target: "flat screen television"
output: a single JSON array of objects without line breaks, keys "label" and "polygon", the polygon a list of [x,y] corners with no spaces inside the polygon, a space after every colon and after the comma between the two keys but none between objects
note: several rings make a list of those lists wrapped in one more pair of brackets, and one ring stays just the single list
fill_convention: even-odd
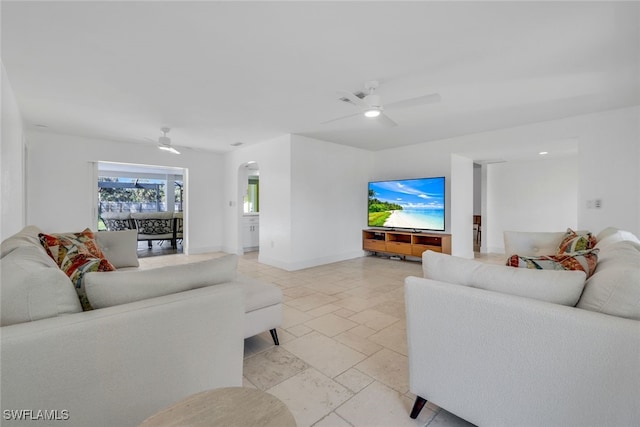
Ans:
[{"label": "flat screen television", "polygon": [[368,227],[381,227],[397,229],[407,229],[441,231],[445,231],[445,177],[425,178],[382,181],[368,182]]}]

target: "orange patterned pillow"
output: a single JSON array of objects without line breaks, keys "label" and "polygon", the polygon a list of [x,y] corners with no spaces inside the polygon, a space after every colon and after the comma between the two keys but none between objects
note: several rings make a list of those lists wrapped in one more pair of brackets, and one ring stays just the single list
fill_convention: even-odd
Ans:
[{"label": "orange patterned pillow", "polygon": [[535,256],[525,256],[513,255],[508,258],[506,265],[514,267],[534,269],[563,270],[580,270],[585,272],[588,279],[595,271],[597,263],[599,249],[593,249],[579,252],[553,255]]},{"label": "orange patterned pillow", "polygon": [[63,272],[70,278],[76,288],[84,310],[92,309],[87,299],[82,286],[82,279],[85,273],[90,272],[98,272],[113,271],[117,269],[108,261],[96,242],[93,232],[88,228],[79,233],[49,234],[40,233],[39,237],[42,244],[48,253],[58,265]]},{"label": "orange patterned pillow", "polygon": [[593,249],[597,242],[596,238],[589,232],[583,234],[579,234],[569,228],[568,228],[558,248],[557,254],[573,253]]}]

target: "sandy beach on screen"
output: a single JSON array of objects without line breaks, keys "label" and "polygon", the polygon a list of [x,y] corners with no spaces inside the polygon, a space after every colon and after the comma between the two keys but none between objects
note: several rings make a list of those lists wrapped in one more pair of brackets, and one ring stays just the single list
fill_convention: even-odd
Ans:
[{"label": "sandy beach on screen", "polygon": [[411,227],[414,225],[405,219],[405,214],[401,211],[395,210],[387,219],[384,224],[385,227]]}]

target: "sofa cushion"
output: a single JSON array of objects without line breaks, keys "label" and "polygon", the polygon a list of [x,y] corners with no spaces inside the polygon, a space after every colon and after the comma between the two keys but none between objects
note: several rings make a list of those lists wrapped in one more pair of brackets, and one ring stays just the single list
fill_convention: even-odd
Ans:
[{"label": "sofa cushion", "polygon": [[115,268],[106,258],[96,242],[93,232],[88,228],[83,231],[78,233],[45,234],[39,233],[40,240],[47,252],[60,268],[71,280],[75,287],[84,311],[92,308],[87,300],[82,282],[85,274],[91,272],[104,272],[116,270]]},{"label": "sofa cushion", "polygon": [[112,265],[117,268],[132,267],[139,267],[139,262],[137,252],[137,230],[123,230],[121,231],[100,231],[95,234],[96,240],[101,250]]},{"label": "sofa cushion", "polygon": [[0,258],[2,258],[12,251],[19,247],[32,246],[36,246],[41,247],[38,235],[42,232],[38,227],[31,225],[22,229],[22,230],[6,239],[0,244]]},{"label": "sofa cushion", "polygon": [[219,258],[193,263],[169,266],[145,270],[116,271],[105,273],[88,273],[83,280],[86,294],[90,303],[93,308],[102,308],[170,294],[192,289],[233,281],[235,279],[238,259],[237,255],[226,255]]},{"label": "sofa cushion", "polygon": [[556,252],[558,254],[571,253],[588,250],[594,248],[596,244],[596,238],[589,231],[579,233],[569,228],[568,228]]},{"label": "sofa cushion", "polygon": [[601,251],[596,271],[590,279],[586,282],[583,294],[578,303],[577,307],[589,310],[631,319],[640,320],[640,244],[632,241],[620,241],[606,246]]},{"label": "sofa cushion", "polygon": [[42,248],[37,246],[16,248],[0,260],[0,269],[1,273],[0,282],[1,305],[0,310],[0,325],[4,326],[67,314],[81,312],[82,310],[78,297],[70,280],[48,256]]},{"label": "sofa cushion", "polygon": [[510,256],[516,254],[524,256],[529,256],[548,255],[557,253],[560,242],[561,243],[565,233],[561,232],[531,232],[509,231],[504,231],[503,235],[505,247],[505,255]]},{"label": "sofa cushion", "polygon": [[509,294],[570,306],[574,306],[580,297],[585,283],[585,272],[578,271],[535,270],[488,264],[473,260],[465,259],[431,251],[425,251],[423,255],[423,269],[425,278]]},{"label": "sofa cushion", "polygon": [[592,249],[571,253],[566,253],[554,255],[544,255],[531,257],[527,256],[513,255],[508,258],[506,265],[513,267],[525,268],[543,270],[577,270],[584,271],[589,278],[596,269],[599,249]]},{"label": "sofa cushion", "polygon": [[249,312],[266,307],[283,303],[283,297],[282,290],[275,285],[271,284],[252,278],[240,275],[236,279],[230,282],[228,286],[239,287],[242,289],[245,299],[245,311]]}]

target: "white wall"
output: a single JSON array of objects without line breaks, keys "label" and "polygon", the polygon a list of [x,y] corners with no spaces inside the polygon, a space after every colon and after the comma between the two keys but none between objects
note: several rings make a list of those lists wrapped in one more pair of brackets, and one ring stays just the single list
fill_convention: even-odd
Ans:
[{"label": "white wall", "polygon": [[3,65],[1,65],[1,123],[0,180],[1,196],[0,203],[1,207],[0,234],[0,241],[17,232],[25,225],[24,164],[23,121],[12,89]]},{"label": "white wall", "polygon": [[296,135],[292,135],[292,256],[287,269],[294,270],[362,256],[362,230],[367,224],[367,186],[371,165],[372,152]]},{"label": "white wall", "polygon": [[210,152],[186,150],[179,156],[159,150],[152,144],[134,144],[41,132],[27,132],[26,139],[28,154],[27,169],[27,222],[50,232],[59,232],[79,230],[88,227],[95,229],[96,223],[94,202],[98,184],[94,181],[94,170],[92,162],[105,161],[185,168],[187,185],[185,220],[187,235],[185,239],[189,253],[214,251],[222,249],[223,221],[223,184],[222,155]]},{"label": "white wall", "polygon": [[578,225],[578,160],[577,156],[509,162],[487,165],[487,206],[488,216],[484,219],[482,239],[487,252],[504,253],[503,230],[529,231],[564,231],[568,228],[577,229]]},{"label": "white wall", "polygon": [[[580,229],[601,230],[608,226],[614,226],[634,232],[636,235],[640,235],[640,107],[636,107],[586,116],[583,122],[584,130],[580,136],[578,222]],[[587,208],[587,201],[601,198],[602,204],[601,209]]]},{"label": "white wall", "polygon": [[453,196],[450,203],[450,210],[452,241],[451,255],[472,259],[474,257],[472,241],[473,241],[473,197],[474,193],[473,176],[473,161],[469,158],[455,154],[451,154],[451,176],[450,191]]}]

